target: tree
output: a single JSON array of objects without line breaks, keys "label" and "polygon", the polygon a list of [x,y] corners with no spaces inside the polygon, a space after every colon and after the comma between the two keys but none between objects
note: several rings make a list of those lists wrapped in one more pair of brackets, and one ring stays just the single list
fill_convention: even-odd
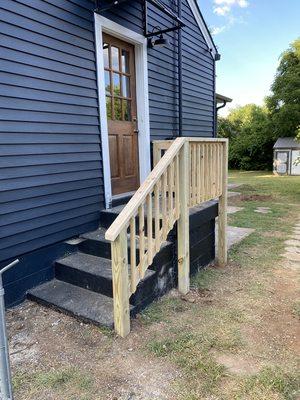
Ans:
[{"label": "tree", "polygon": [[281,137],[295,136],[300,125],[300,37],[290,45],[290,47],[281,55],[279,64],[274,81],[271,87],[272,95],[266,98],[266,104],[270,113],[270,116],[274,133],[274,139]]},{"label": "tree", "polygon": [[229,164],[231,168],[250,170],[260,170],[271,169],[272,165],[273,147],[274,142],[271,128],[268,113],[265,107],[261,107],[254,104],[248,104],[248,105],[236,108],[231,111],[227,118],[220,118],[218,126],[218,136],[229,138]]}]

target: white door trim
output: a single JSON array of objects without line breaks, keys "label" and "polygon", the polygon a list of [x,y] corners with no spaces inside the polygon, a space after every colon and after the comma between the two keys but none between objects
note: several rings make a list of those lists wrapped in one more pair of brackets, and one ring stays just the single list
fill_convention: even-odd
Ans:
[{"label": "white door trim", "polygon": [[124,40],[135,46],[136,91],[137,109],[139,153],[139,162],[140,180],[141,184],[145,180],[151,169],[150,152],[150,135],[149,112],[148,83],[147,44],[147,39],[143,36],[108,19],[95,13],[96,62],[97,64],[97,74],[100,120],[102,150],[103,170],[104,179],[105,201],[106,208],[110,207],[112,199],[110,163],[109,153],[108,130],[106,109],[105,92],[104,67],[103,56],[103,32]]}]

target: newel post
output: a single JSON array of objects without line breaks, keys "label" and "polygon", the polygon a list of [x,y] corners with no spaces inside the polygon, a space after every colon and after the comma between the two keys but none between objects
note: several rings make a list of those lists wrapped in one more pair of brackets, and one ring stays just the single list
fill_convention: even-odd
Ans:
[{"label": "newel post", "polygon": [[114,319],[114,326],[116,333],[122,337],[127,336],[130,332],[130,321],[129,298],[129,288],[128,265],[127,239],[126,230],[125,230],[119,234],[119,235],[113,243],[112,241],[112,266],[113,288]]},{"label": "newel post", "polygon": [[179,186],[180,216],[178,220],[177,227],[178,260],[178,289],[180,293],[185,294],[189,291],[190,285],[190,266],[189,243],[189,208],[188,204],[190,196],[190,178],[189,147],[189,142],[187,139],[181,149],[179,157]]},{"label": "newel post", "polygon": [[228,176],[228,139],[223,143],[222,150],[223,154],[222,155],[222,169],[221,167],[222,175],[222,194],[219,198],[218,227],[218,247],[217,262],[218,266],[222,267],[226,266],[227,262],[227,198]]}]

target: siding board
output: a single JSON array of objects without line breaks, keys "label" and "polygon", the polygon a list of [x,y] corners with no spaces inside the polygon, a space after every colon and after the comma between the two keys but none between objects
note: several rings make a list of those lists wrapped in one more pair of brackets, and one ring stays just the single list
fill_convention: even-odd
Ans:
[{"label": "siding board", "polygon": [[[104,207],[104,197],[96,72],[93,12],[95,2],[87,0],[17,0],[1,2],[0,7],[0,179],[1,183],[0,194],[1,213],[0,224],[0,261],[37,249],[97,227],[100,209]],[[214,127],[214,63],[203,36],[187,3],[183,0],[183,19],[186,24],[182,31],[183,49],[183,134],[212,136]],[[149,92],[151,140],[178,136],[178,119],[177,32],[167,34],[171,44],[170,48],[148,49]],[[141,3],[132,1],[104,13],[104,16],[138,33],[143,34]],[[154,26],[170,27],[171,19],[149,6],[149,31]],[[173,1],[163,0],[169,7],[174,7]]]},{"label": "siding board", "polygon": [[0,3],[0,170],[0,201],[1,205],[0,228],[0,261],[20,255],[79,234],[88,229],[96,228],[104,199],[98,101],[96,73],[93,12],[93,3],[89,1],[72,1],[19,0]]}]

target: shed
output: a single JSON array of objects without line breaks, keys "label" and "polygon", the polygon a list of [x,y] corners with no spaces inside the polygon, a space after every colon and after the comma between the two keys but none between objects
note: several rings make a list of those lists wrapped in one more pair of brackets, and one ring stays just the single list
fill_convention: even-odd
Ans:
[{"label": "shed", "polygon": [[279,138],[274,145],[274,154],[273,173],[281,175],[300,175],[300,163],[297,163],[297,161],[300,157],[300,142],[293,137],[285,137],[283,138]]}]

